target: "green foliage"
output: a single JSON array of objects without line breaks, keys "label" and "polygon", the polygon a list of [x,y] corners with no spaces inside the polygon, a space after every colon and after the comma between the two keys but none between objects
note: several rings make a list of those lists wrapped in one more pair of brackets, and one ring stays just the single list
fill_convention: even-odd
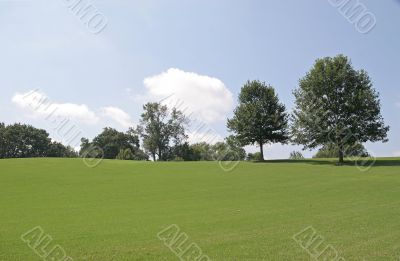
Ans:
[{"label": "green foliage", "polygon": [[116,159],[121,160],[133,160],[135,158],[133,153],[132,153],[131,149],[127,148],[128,149],[121,149],[117,156],[116,155]]},{"label": "green foliage", "polygon": [[209,144],[205,142],[200,142],[202,143],[197,143],[190,145],[193,155],[193,160],[196,161],[210,161],[214,159],[213,155],[212,146]]},{"label": "green foliage", "polygon": [[257,153],[248,153],[246,159],[248,161],[263,161],[264,159],[260,152],[255,152]]},{"label": "green foliage", "polygon": [[77,157],[77,154],[73,148],[64,145],[58,142],[52,142],[48,134],[45,130],[39,129],[29,125],[21,124],[15,124],[6,126],[4,123],[0,123],[0,158],[22,158],[45,157],[63,157],[70,158]]},{"label": "green foliage", "polygon": [[78,153],[71,147],[69,146],[65,146],[61,143],[57,142],[52,142],[50,145],[46,156],[49,157],[68,158],[74,158],[78,157]]},{"label": "green foliage", "polygon": [[[350,146],[346,146],[344,152],[343,150],[344,157],[370,157],[369,153],[363,145],[359,143],[354,144],[356,145]],[[339,149],[336,144],[330,143],[328,144],[323,146],[317,153],[314,157],[315,158],[337,158],[337,157],[339,153]]]},{"label": "green foliage", "polygon": [[175,146],[171,148],[169,157],[168,158],[175,161],[191,161],[195,160],[194,152],[188,142],[184,142],[186,143],[175,145]]},{"label": "green foliage", "polygon": [[304,157],[301,152],[295,151],[294,151],[290,153],[290,155],[289,159],[294,160],[303,160],[304,158]]},{"label": "green foliage", "polygon": [[233,118],[228,120],[227,126],[229,130],[235,133],[237,141],[238,139],[242,146],[258,144],[260,148],[261,157],[264,158],[263,153],[263,145],[270,143],[286,143],[288,140],[288,133],[287,129],[288,121],[288,116],[285,110],[285,106],[279,102],[279,99],[275,92],[274,88],[259,81],[248,81],[242,88],[239,97],[239,106],[235,109]]},{"label": "green foliage", "polygon": [[140,149],[139,144],[139,137],[135,130],[129,129],[126,133],[120,132],[112,128],[104,128],[102,132],[94,138],[92,142],[85,138],[81,138],[81,145],[80,156],[85,157],[102,157],[106,159],[116,159],[120,152],[123,151],[129,150],[133,155],[132,159],[137,160],[147,160],[148,156]]},{"label": "green foliage", "polygon": [[169,151],[166,153],[164,155],[165,160],[182,161],[237,161],[244,160],[246,155],[245,150],[238,145],[237,141],[233,140],[233,137],[228,137],[225,142],[219,142],[213,145],[204,142],[200,143],[192,144],[191,145],[187,142],[171,147]]},{"label": "green foliage", "polygon": [[224,140],[227,142],[219,142],[212,146],[211,147],[213,154],[213,156],[214,160],[223,161],[240,161],[245,160],[246,156],[246,152],[245,151],[241,146],[239,141],[235,137],[231,135]]},{"label": "green foliage", "polygon": [[80,147],[79,156],[83,157],[85,153],[88,153],[88,151],[90,148],[91,144],[89,140],[90,139],[85,138],[81,138],[81,143]]},{"label": "green foliage", "polygon": [[379,95],[374,89],[368,74],[363,70],[356,71],[347,57],[340,55],[332,58],[328,57],[317,60],[314,66],[306,76],[300,80],[300,85],[298,89],[294,91],[296,102],[293,118],[293,124],[291,130],[295,143],[304,145],[305,148],[314,148],[329,143],[334,143],[338,148],[338,156],[341,163],[343,162],[345,147],[350,147],[357,143],[363,143],[369,141],[373,142],[380,141],[386,142],[389,129],[384,123],[383,117],[381,116]]},{"label": "green foliage", "polygon": [[174,108],[170,112],[167,107],[158,103],[148,103],[143,106],[144,111],[141,117],[140,127],[137,130],[143,139],[143,144],[146,151],[152,156],[153,160],[170,160],[172,147],[182,144],[187,138],[185,131],[185,127],[187,120],[183,114],[183,113]]},{"label": "green foliage", "polygon": [[17,158],[40,157],[46,157],[51,143],[51,138],[50,140],[49,135],[45,130],[37,129],[32,126],[23,124],[15,124],[6,126],[2,123],[0,126],[1,158]]},{"label": "green foliage", "polygon": [[3,158],[5,158],[6,154],[6,144],[7,142],[5,138],[5,124],[0,122],[0,159]]}]

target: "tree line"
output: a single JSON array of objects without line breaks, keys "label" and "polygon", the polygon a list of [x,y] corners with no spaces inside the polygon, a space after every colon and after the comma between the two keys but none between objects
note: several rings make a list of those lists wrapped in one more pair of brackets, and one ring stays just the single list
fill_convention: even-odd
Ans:
[{"label": "tree line", "polygon": [[236,141],[232,136],[228,137],[223,141],[213,144],[209,144],[205,142],[191,144],[187,141],[188,137],[186,131],[189,119],[180,111],[176,108],[169,109],[168,107],[159,103],[148,103],[143,106],[140,123],[136,128],[132,127],[125,133],[116,130],[111,128],[106,128],[90,142],[87,138],[83,138],[79,155],[83,157],[102,157],[106,159],[135,160],[149,160],[150,158],[154,161],[192,161],[233,160],[244,160],[246,157],[246,152]]},{"label": "tree line", "polygon": [[[345,157],[354,156],[368,157],[368,153],[363,145],[364,142],[388,141],[387,134],[390,128],[384,124],[379,96],[372,84],[371,80],[366,71],[354,69],[348,57],[342,55],[317,59],[309,72],[299,80],[299,87],[294,90],[295,107],[292,113],[288,113],[284,104],[280,102],[274,87],[258,80],[248,81],[241,89],[233,117],[227,120],[227,128],[231,134],[224,141],[213,144],[204,143],[189,144],[186,131],[189,120],[178,108],[170,108],[160,103],[148,103],[144,105],[139,125],[131,128],[125,133],[107,127],[91,141],[82,137],[80,150],[78,154],[71,148],[50,140],[47,132],[28,125],[15,124],[7,126],[0,124],[0,158],[27,157],[102,157],[107,159],[168,161],[173,160],[191,161],[206,160],[264,160],[264,145],[277,143],[303,145],[303,149],[321,148],[315,157],[338,157],[341,164]],[[251,153],[247,155],[243,147],[249,145],[257,145],[261,150],[257,153]],[[295,159],[303,159],[301,152],[292,152],[290,158]]]},{"label": "tree line", "polygon": [[78,154],[70,146],[65,146],[61,143],[51,140],[48,133],[44,130],[35,128],[32,126],[24,124],[19,124],[19,123],[6,126],[4,123],[0,123],[0,158],[20,158],[43,157],[65,157],[69,158],[78,157]]}]

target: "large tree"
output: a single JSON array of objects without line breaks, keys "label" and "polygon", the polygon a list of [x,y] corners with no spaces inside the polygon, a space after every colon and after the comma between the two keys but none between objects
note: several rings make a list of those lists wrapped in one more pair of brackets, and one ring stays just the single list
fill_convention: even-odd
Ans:
[{"label": "large tree", "polygon": [[24,124],[14,124],[6,126],[4,123],[0,123],[0,158],[16,158],[39,157],[77,157],[77,154],[73,148],[51,140],[48,133],[42,129],[38,129],[32,126]]},{"label": "large tree", "polygon": [[288,116],[284,105],[279,100],[274,88],[260,81],[248,81],[242,88],[239,97],[239,103],[234,112],[234,117],[228,120],[228,129],[235,133],[236,139],[243,145],[252,145],[256,144],[260,147],[261,158],[264,159],[263,148],[264,145],[270,143],[286,143],[288,139]]},{"label": "large tree", "polygon": [[145,150],[152,156],[153,160],[167,160],[170,156],[172,147],[183,144],[187,137],[185,133],[185,125],[187,124],[187,120],[183,113],[174,108],[170,111],[166,106],[159,103],[148,103],[143,106],[144,111],[141,117],[140,126],[138,130],[142,137]]},{"label": "large tree", "polygon": [[51,143],[51,138],[50,140],[49,135],[45,130],[34,128],[33,126],[22,124],[14,124],[6,126],[2,125],[1,130],[4,144],[3,153],[3,158],[17,158],[40,157],[46,157]]},{"label": "large tree", "polygon": [[369,76],[365,70],[355,70],[348,58],[342,55],[334,57],[327,57],[316,61],[314,66],[306,76],[299,81],[299,88],[294,91],[296,102],[293,117],[292,132],[295,143],[301,144],[310,149],[330,143],[337,144],[339,161],[342,165],[344,158],[344,152],[347,146],[353,146],[357,143],[383,141],[387,141],[387,134],[389,127],[385,126],[383,118],[380,111],[380,104],[379,95],[374,89]]}]

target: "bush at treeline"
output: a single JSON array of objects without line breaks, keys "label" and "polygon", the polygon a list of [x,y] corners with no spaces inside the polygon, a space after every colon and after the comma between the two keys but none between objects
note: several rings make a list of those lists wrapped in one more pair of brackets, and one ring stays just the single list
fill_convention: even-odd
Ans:
[{"label": "bush at treeline", "polygon": [[[141,147],[140,142],[140,136],[138,132],[132,128],[124,133],[111,128],[105,128],[102,132],[94,138],[91,142],[86,138],[82,138],[81,148],[79,154],[82,157],[92,156],[95,157],[102,157],[106,159],[133,160],[149,160],[149,156],[150,152],[145,153],[146,149]],[[167,144],[163,149],[162,159],[157,158],[154,160],[173,161],[208,161],[219,160],[223,161],[228,160],[244,160],[246,156],[245,150],[237,145],[227,137],[226,142],[218,142],[212,145],[205,142],[200,143],[190,144],[185,140],[178,144]]]}]

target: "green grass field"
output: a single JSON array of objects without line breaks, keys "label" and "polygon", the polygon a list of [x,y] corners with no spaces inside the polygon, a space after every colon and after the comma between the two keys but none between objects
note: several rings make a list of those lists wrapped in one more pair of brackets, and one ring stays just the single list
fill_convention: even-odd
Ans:
[{"label": "green grass field", "polygon": [[59,244],[73,260],[180,260],[157,237],[157,233],[172,224],[176,224],[189,238],[188,242],[196,243],[211,260],[311,260],[310,255],[292,239],[293,235],[311,225],[324,239],[325,244],[330,244],[347,260],[400,260],[400,159],[381,159],[369,172],[361,172],[354,166],[336,167],[332,162],[318,161],[290,162],[242,163],[232,172],[223,172],[216,162],[168,163],[105,161],[95,169],[87,168],[80,159],[26,159],[0,160],[0,260],[42,260],[20,238],[22,234],[36,226],[41,226],[46,233],[52,236],[53,244]]}]

